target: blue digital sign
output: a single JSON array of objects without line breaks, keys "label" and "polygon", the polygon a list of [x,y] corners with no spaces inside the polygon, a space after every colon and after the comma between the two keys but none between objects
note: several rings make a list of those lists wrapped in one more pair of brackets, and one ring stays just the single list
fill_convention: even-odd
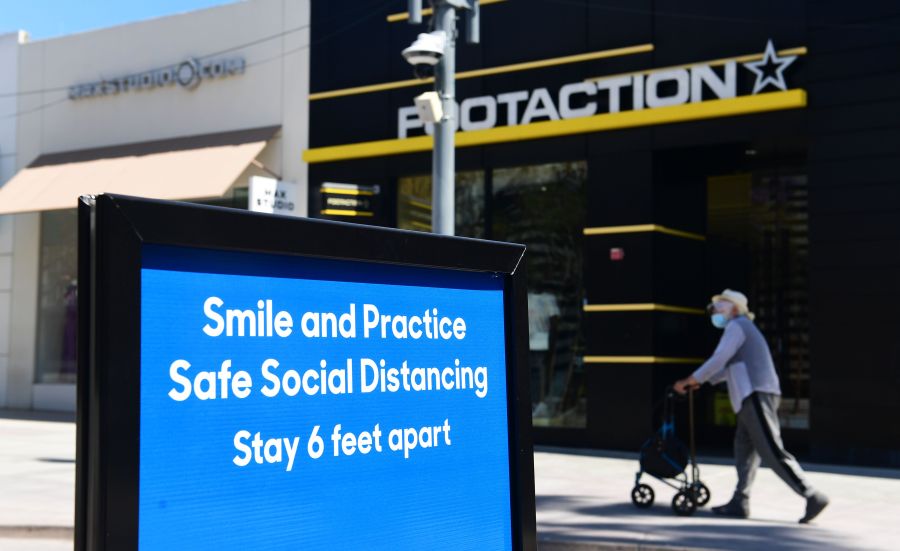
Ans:
[{"label": "blue digital sign", "polygon": [[140,550],[207,549],[511,549],[512,534],[503,277],[495,274],[419,268],[370,263],[146,245],[142,248],[140,414],[138,542]]}]

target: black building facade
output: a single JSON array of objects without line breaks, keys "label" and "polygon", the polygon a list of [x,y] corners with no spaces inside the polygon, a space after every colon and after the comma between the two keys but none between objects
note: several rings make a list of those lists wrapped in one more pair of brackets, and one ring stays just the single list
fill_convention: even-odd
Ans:
[{"label": "black building facade", "polygon": [[[635,450],[655,425],[654,407],[666,386],[693,370],[712,351],[718,335],[702,311],[710,296],[728,286],[745,292],[773,351],[783,389],[782,422],[788,447],[815,461],[900,466],[900,324],[895,313],[900,300],[900,77],[900,5],[893,2],[774,2],[526,0],[482,1],[480,46],[458,41],[457,234],[528,244],[532,399],[537,443]],[[412,26],[403,20],[404,1],[321,2],[313,2],[309,151],[310,211],[312,216],[429,231],[430,227],[431,141],[413,109],[413,97],[432,88],[431,81],[417,81],[399,53],[428,25]],[[734,420],[724,390],[706,389],[699,394],[699,439],[706,450],[729,450]]]}]

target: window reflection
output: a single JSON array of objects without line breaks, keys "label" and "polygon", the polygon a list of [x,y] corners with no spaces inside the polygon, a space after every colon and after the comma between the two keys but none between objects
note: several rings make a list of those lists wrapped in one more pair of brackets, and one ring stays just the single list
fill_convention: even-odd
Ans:
[{"label": "window reflection", "polygon": [[493,172],[492,223],[492,239],[523,243],[527,246],[527,272],[530,350],[529,355],[532,383],[533,421],[535,425],[550,426],[582,427],[586,426],[586,399],[582,333],[583,275],[582,241],[585,218],[585,190],[587,166],[583,161],[498,169]]},{"label": "window reflection", "polygon": [[[756,315],[755,323],[766,337],[781,381],[782,399],[779,414],[783,428],[809,430],[809,404],[811,373],[809,343],[809,279],[808,178],[801,171],[783,166],[776,171],[759,171],[708,177],[707,182],[707,223],[710,288],[729,286],[744,290],[751,298],[751,306]],[[727,426],[733,422],[730,417],[715,417],[714,424]]]},{"label": "window reflection", "polygon": [[49,211],[41,214],[39,303],[36,383],[75,383],[77,324],[77,304],[78,282],[76,278],[77,262],[77,232],[76,209],[57,211]]},{"label": "window reflection", "polygon": [[[77,209],[41,212],[38,331],[37,339],[35,383],[75,383],[77,366],[76,350],[78,317],[77,310],[77,300],[79,284],[77,280]],[[222,197],[195,203],[246,209],[248,198],[247,188],[234,188]]]},{"label": "window reflection", "polygon": [[[455,200],[455,235],[467,237],[483,238],[485,234],[485,190],[484,171],[469,171],[456,173]],[[398,228],[430,232],[432,228],[432,180],[430,175],[402,177],[398,181],[398,209],[397,214]]]}]

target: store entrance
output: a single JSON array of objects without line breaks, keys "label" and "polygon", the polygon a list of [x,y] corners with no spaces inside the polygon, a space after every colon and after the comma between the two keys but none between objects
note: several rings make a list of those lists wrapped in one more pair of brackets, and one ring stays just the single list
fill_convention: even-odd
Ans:
[{"label": "store entrance", "polygon": [[[807,430],[809,426],[809,389],[810,381],[808,291],[808,194],[807,177],[800,169],[785,168],[761,170],[708,177],[707,182],[707,273],[708,287],[713,290],[729,287],[741,290],[750,297],[756,324],[766,337],[779,375],[783,395],[780,413],[782,428]],[[717,414],[712,421],[718,425],[732,424],[726,415]]]},{"label": "store entrance", "polygon": [[[768,342],[781,384],[782,400],[779,413],[785,439],[789,447],[802,453],[808,441],[810,410],[810,385],[814,366],[810,365],[808,282],[809,235],[808,205],[809,193],[804,150],[801,143],[785,143],[764,147],[737,143],[705,147],[676,149],[654,152],[654,218],[664,225],[703,235],[701,265],[687,264],[680,266],[697,283],[684,297],[696,306],[703,306],[710,297],[726,288],[738,290],[748,295],[751,310],[756,314],[755,322]],[[699,444],[703,450],[728,452],[732,446],[735,419],[724,384],[700,392],[696,418]],[[696,349],[696,357],[709,357],[722,333],[705,321],[681,336]],[[672,375],[660,375],[659,388],[670,381]],[[668,274],[656,272],[655,278],[669,278]]]}]

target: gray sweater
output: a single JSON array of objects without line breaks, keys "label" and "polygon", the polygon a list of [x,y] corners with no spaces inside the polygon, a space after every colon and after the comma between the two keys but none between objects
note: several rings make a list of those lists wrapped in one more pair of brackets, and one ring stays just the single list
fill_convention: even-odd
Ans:
[{"label": "gray sweater", "polygon": [[743,400],[753,392],[761,392],[781,395],[780,384],[768,346],[763,335],[751,320],[744,316],[738,316],[727,323],[722,336],[712,356],[692,374],[700,384],[707,382],[714,384],[725,381],[727,385],[729,396],[733,409],[736,413],[740,411]]}]

